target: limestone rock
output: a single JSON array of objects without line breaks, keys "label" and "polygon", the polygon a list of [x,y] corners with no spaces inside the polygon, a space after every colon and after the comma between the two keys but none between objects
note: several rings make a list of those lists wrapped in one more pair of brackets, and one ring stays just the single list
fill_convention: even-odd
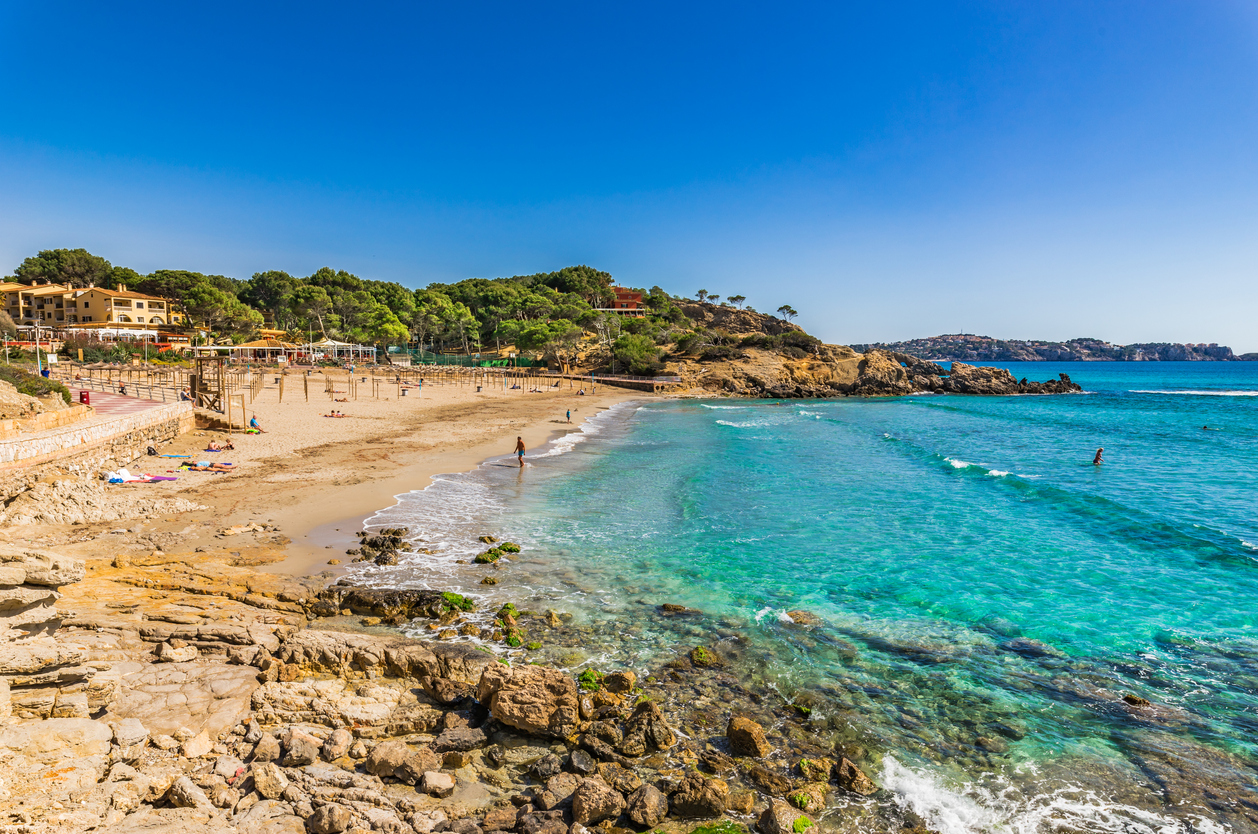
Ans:
[{"label": "limestone rock", "polygon": [[771,752],[772,748],[766,739],[763,728],[757,723],[743,716],[732,716],[727,725],[727,737],[734,752],[740,755],[762,758],[766,756]]},{"label": "limestone rock", "polygon": [[308,765],[318,760],[321,744],[320,739],[291,727],[282,740],[285,749],[285,753],[282,763],[284,767],[299,767]]},{"label": "limestone rock", "polygon": [[629,693],[637,686],[636,675],[631,671],[621,671],[606,675],[603,680],[603,686],[609,691],[615,693]]},{"label": "limestone rock", "polygon": [[573,818],[575,822],[587,826],[596,824],[605,820],[617,818],[626,806],[625,798],[617,791],[600,779],[586,778],[580,783],[572,797]]},{"label": "limestone rock", "polygon": [[81,560],[62,556],[46,551],[32,550],[5,545],[0,547],[0,566],[21,568],[24,574],[23,584],[55,588],[81,581],[85,575],[85,563]]},{"label": "limestone rock", "polygon": [[654,785],[644,785],[632,794],[628,799],[627,808],[630,819],[639,827],[651,829],[660,824],[667,816],[669,809],[668,798]]},{"label": "limestone rock", "polygon": [[797,768],[800,774],[807,782],[828,782],[837,763],[832,759],[823,757],[815,758],[801,758],[797,764]]},{"label": "limestone rock", "polygon": [[255,762],[251,767],[251,772],[257,792],[267,799],[278,799],[289,785],[287,777],[280,768],[271,762]]},{"label": "limestone rock", "polygon": [[420,784],[424,773],[430,771],[438,770],[441,765],[441,761],[431,748],[425,746],[409,752],[402,762],[393,771],[393,776],[403,782],[414,785]]},{"label": "limestone rock", "polygon": [[331,733],[323,745],[321,752],[324,759],[328,761],[333,761],[347,755],[354,741],[353,733],[344,728],[339,728]]},{"label": "limestone rock", "polygon": [[214,737],[237,725],[249,715],[251,694],[258,686],[255,669],[247,667],[197,661],[189,663],[149,665],[122,676],[119,695],[109,706],[109,719],[137,718],[155,734],[170,734],[181,727],[187,727],[197,732],[203,730]]},{"label": "limestone rock", "polygon": [[404,742],[396,740],[382,742],[373,747],[366,760],[364,766],[368,773],[378,776],[390,776],[412,754],[412,748]]},{"label": "limestone rock", "polygon": [[282,754],[282,750],[279,740],[273,736],[268,734],[263,736],[258,742],[253,751],[252,758],[256,761],[272,762],[279,759]]},{"label": "limestone rock", "polygon": [[339,834],[347,830],[352,820],[351,810],[342,805],[334,803],[329,803],[318,808],[308,819],[306,825],[308,831],[312,834]]},{"label": "limestone rock", "polygon": [[213,806],[205,792],[186,776],[182,776],[174,782],[167,794],[168,801],[174,806],[184,808],[212,808]]},{"label": "limestone rock", "polygon": [[448,797],[454,792],[455,784],[454,777],[449,774],[438,771],[427,771],[422,774],[420,785],[421,792],[440,798]]},{"label": "limestone rock", "polygon": [[578,692],[576,684],[568,675],[557,670],[535,666],[508,667],[501,664],[493,664],[485,669],[477,686],[477,698],[499,722],[528,733],[566,738],[576,732],[579,717]]}]

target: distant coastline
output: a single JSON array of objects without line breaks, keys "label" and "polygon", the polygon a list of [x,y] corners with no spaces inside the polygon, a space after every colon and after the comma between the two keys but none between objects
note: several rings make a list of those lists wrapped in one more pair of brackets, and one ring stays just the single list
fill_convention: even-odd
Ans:
[{"label": "distant coastline", "polygon": [[1125,361],[1258,361],[1258,353],[1234,354],[1230,347],[1214,344],[1151,343],[1120,345],[1093,338],[1080,338],[1059,342],[1035,340],[1004,340],[970,334],[951,334],[891,343],[851,344],[853,349],[862,353],[875,349],[904,353],[921,359],[937,361]]}]

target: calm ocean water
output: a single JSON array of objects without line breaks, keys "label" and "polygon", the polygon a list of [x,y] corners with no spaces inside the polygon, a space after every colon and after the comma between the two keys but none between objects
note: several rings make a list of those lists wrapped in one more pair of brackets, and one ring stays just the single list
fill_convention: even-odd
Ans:
[{"label": "calm ocean water", "polygon": [[[870,749],[869,765],[881,782],[942,832],[1053,831],[1174,832],[1248,830],[1238,804],[1258,801],[1258,363],[1010,363],[1014,375],[1044,380],[1063,370],[1084,386],[1087,395],[992,398],[926,395],[884,400],[792,401],[665,401],[614,409],[533,459],[523,472],[501,460],[406,496],[371,521],[372,526],[408,525],[428,553],[363,576],[381,584],[459,588],[483,597],[482,571],[455,564],[475,551],[473,536],[490,530],[526,545],[498,596],[573,612],[583,621],[607,624],[585,661],[643,667],[704,640],[703,625],[659,621],[652,606],[667,601],[698,608],[752,637],[748,675],[814,707],[842,744]],[[782,620],[794,608],[817,614],[826,625],[806,632]],[[1126,708],[1124,694],[1151,700],[1151,708]],[[1090,463],[1098,447],[1106,449],[1103,467]]]}]

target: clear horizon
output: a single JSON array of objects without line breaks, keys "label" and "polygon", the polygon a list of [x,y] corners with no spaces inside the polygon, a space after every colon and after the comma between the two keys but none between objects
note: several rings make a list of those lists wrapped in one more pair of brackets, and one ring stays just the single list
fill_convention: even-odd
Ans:
[{"label": "clear horizon", "polygon": [[791,303],[802,327],[831,343],[887,342],[961,332],[1016,339],[1215,343],[1256,352],[1258,186],[1258,8],[1238,2],[1120,4],[795,5],[770,9],[744,4],[599,8],[560,3],[538,9],[495,3],[456,7],[226,4],[207,10],[143,3],[114,6],[57,2],[0,6],[0,223],[0,274],[42,249],[80,247],[141,272],[170,267],[243,278],[272,268],[306,276],[324,265],[407,286],[547,271],[586,262],[628,285],[744,296],[763,313]]}]

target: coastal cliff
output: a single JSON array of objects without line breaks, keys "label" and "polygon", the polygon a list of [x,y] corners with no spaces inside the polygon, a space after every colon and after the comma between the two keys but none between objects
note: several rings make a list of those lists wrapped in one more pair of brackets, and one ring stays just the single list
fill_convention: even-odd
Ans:
[{"label": "coastal cliff", "polygon": [[1017,379],[1008,370],[955,363],[949,368],[904,353],[873,350],[861,354],[846,346],[816,345],[812,352],[801,357],[784,352],[758,348],[745,348],[731,356],[713,361],[680,361],[668,367],[693,391],[756,398],[821,398],[843,396],[897,396],[924,392],[984,395],[1044,394],[1074,393],[1083,390],[1063,373],[1058,379],[1041,382]]}]

